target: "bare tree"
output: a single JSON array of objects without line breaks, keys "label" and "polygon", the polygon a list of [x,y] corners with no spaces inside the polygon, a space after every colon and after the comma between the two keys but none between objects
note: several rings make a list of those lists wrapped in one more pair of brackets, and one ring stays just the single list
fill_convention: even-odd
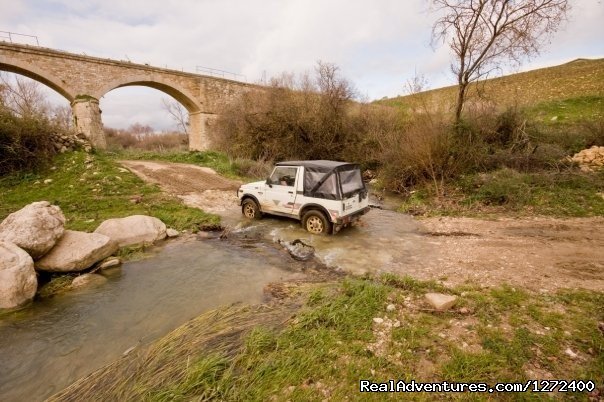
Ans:
[{"label": "bare tree", "polygon": [[469,84],[483,78],[489,73],[499,68],[504,63],[520,64],[525,57],[529,58],[539,53],[540,49],[565,19],[570,6],[566,0],[432,0],[437,10],[444,14],[434,23],[432,35],[433,42],[443,41],[448,43],[455,55],[455,60],[451,66],[453,73],[457,76],[458,90],[455,113],[456,122],[460,122]]},{"label": "bare tree", "polygon": [[62,128],[68,130],[72,128],[73,122],[72,109],[70,105],[64,105],[60,106],[56,106],[52,108],[52,120]]},{"label": "bare tree", "polygon": [[175,121],[179,132],[186,133],[188,132],[188,127],[189,123],[188,118],[188,113],[186,109],[178,102],[172,99],[162,98],[163,109],[168,112]]},{"label": "bare tree", "polygon": [[0,103],[6,108],[16,115],[22,117],[36,115],[47,115],[50,109],[45,95],[42,91],[39,83],[35,81],[16,76],[12,80],[8,74],[0,73]]}]

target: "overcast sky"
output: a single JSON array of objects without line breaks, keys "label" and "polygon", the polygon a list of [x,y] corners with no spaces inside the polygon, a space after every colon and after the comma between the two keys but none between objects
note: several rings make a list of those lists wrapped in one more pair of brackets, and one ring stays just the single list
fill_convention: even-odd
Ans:
[{"label": "overcast sky", "polygon": [[[269,77],[283,71],[298,72],[312,70],[317,60],[335,63],[340,67],[342,74],[353,82],[360,95],[370,100],[404,93],[404,84],[416,74],[424,74],[431,88],[454,84],[454,79],[450,71],[450,55],[446,45],[434,50],[430,45],[430,33],[435,17],[430,11],[429,0],[191,0],[186,1],[144,0],[44,1],[0,0],[0,31],[8,31],[37,36],[41,46],[106,58],[119,59],[194,72],[197,65],[243,74],[249,82],[257,82],[264,74]],[[523,65],[521,70],[560,64],[580,57],[591,58],[604,58],[604,4],[602,0],[571,0],[572,8],[570,19],[538,58]],[[105,125],[120,128],[136,122],[150,125],[159,130],[174,126],[169,116],[161,109],[161,99],[168,96],[153,89],[132,87],[113,90],[100,101]]]}]

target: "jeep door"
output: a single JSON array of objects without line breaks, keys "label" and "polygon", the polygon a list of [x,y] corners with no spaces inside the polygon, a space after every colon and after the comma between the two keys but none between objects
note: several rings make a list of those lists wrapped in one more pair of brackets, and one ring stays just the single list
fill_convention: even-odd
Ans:
[{"label": "jeep door", "polygon": [[262,204],[262,210],[268,212],[274,212],[279,213],[292,214],[296,195],[296,182],[298,174],[298,167],[282,166],[277,166],[267,181],[264,200]]}]

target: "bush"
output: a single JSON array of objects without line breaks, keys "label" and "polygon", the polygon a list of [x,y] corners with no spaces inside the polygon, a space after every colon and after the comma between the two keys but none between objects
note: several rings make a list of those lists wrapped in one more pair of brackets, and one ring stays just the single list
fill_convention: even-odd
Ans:
[{"label": "bush", "polygon": [[512,169],[504,168],[492,173],[478,175],[474,183],[477,188],[475,193],[474,198],[486,205],[504,205],[508,204],[515,205],[527,205],[530,198],[531,192],[531,187],[526,180],[526,176]]},{"label": "bush", "polygon": [[347,159],[346,149],[348,144],[355,143],[360,137],[349,113],[354,93],[350,84],[337,75],[337,68],[332,65],[319,63],[314,79],[305,74],[296,80],[291,74],[272,79],[268,88],[248,92],[232,103],[226,106],[217,122],[217,132],[213,140],[218,148],[235,157],[258,160],[308,159]]},{"label": "bush", "polygon": [[16,171],[39,169],[49,164],[56,153],[52,138],[56,133],[63,130],[42,116],[30,115],[20,117],[0,107],[0,176]]},{"label": "bush", "polygon": [[260,160],[261,161],[256,161],[248,159],[243,159],[239,158],[232,161],[233,169],[237,175],[247,177],[259,179],[263,179],[268,177],[272,171],[273,165],[271,162]]}]

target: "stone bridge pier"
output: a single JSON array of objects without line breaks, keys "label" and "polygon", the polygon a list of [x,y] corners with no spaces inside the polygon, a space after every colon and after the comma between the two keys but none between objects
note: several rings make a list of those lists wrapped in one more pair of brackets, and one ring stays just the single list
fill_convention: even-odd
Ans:
[{"label": "stone bridge pier", "polygon": [[189,114],[188,136],[190,150],[203,150],[211,148],[212,128],[212,121],[216,119],[222,107],[240,94],[260,87],[237,81],[132,63],[128,61],[120,61],[75,54],[46,48],[0,42],[0,71],[7,71],[23,75],[45,84],[56,91],[68,100],[72,107],[74,127],[77,131],[85,134],[95,148],[105,149],[106,143],[99,100],[110,91],[117,88],[129,86],[145,86],[159,90],[171,96],[185,107]]}]

